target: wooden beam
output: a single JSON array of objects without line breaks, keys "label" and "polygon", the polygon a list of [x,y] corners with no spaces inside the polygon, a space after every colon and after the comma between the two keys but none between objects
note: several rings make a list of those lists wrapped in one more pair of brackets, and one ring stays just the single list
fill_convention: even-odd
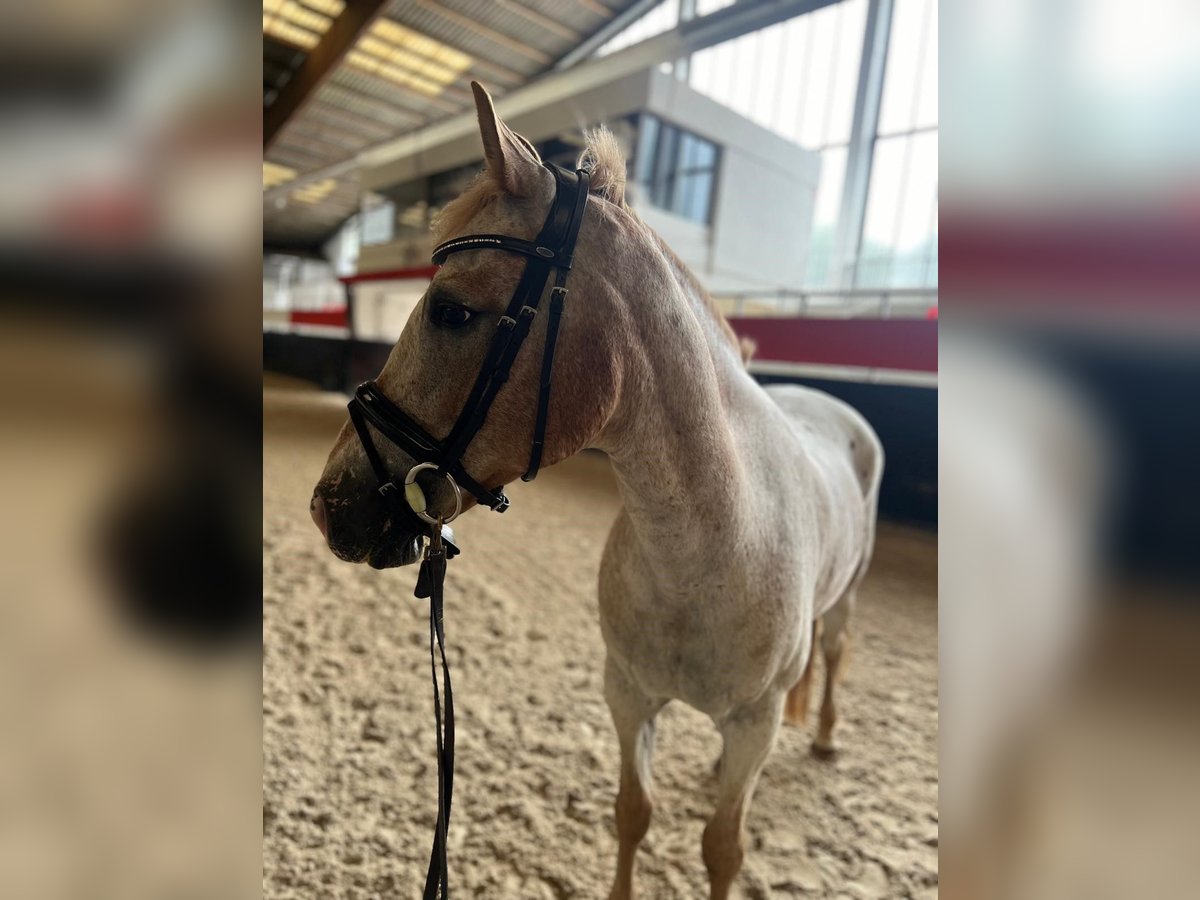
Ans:
[{"label": "wooden beam", "polygon": [[316,88],[340,63],[362,34],[373,22],[383,10],[386,0],[346,0],[345,9],[334,21],[291,78],[280,90],[274,102],[264,111],[263,126],[263,146],[267,149],[284,125],[304,104]]}]

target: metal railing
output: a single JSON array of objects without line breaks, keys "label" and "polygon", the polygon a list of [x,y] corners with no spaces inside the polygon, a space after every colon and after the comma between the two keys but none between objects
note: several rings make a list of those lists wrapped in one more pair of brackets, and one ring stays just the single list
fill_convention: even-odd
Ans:
[{"label": "metal railing", "polygon": [[799,291],[783,289],[775,291],[726,293],[713,295],[719,309],[727,316],[739,318],[750,317],[875,318],[927,318],[938,306],[938,293],[936,288],[871,290],[863,289],[844,291]]}]

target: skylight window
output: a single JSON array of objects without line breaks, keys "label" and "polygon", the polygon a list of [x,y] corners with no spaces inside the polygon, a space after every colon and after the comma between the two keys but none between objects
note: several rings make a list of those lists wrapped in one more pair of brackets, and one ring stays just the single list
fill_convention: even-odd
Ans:
[{"label": "skylight window", "polygon": [[263,1],[263,29],[264,33],[297,47],[308,50],[315,46],[321,37],[344,8],[344,0],[267,0]]}]

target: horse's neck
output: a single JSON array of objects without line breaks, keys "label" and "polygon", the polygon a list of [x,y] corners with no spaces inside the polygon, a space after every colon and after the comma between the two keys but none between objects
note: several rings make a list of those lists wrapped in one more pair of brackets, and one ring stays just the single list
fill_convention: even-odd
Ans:
[{"label": "horse's neck", "polygon": [[693,286],[673,272],[668,297],[657,291],[633,298],[628,307],[636,312],[628,339],[630,347],[623,364],[618,409],[600,445],[609,453],[636,539],[662,564],[683,567],[711,558],[714,539],[734,528],[747,501],[743,467],[739,462],[736,405],[745,403],[747,380],[739,355]]}]

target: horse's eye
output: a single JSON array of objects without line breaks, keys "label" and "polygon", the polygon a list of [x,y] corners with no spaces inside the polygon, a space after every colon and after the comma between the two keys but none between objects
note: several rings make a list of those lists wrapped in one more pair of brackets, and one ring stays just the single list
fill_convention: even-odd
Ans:
[{"label": "horse's eye", "polygon": [[459,328],[467,324],[474,315],[473,311],[460,305],[442,302],[435,305],[432,314],[434,324],[440,327],[449,328]]}]

